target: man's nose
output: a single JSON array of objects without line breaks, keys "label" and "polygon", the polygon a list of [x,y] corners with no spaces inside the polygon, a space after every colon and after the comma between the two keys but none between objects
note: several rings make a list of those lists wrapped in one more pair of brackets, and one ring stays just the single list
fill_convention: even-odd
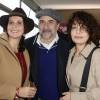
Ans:
[{"label": "man's nose", "polygon": [[48,29],[49,26],[47,22],[46,24],[45,22],[44,29]]}]

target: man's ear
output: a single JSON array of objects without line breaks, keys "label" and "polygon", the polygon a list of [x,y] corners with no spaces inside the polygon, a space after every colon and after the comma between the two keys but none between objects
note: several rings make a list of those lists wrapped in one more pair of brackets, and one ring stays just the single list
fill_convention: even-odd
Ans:
[{"label": "man's ear", "polygon": [[57,31],[59,28],[60,24],[58,22],[57,27]]}]

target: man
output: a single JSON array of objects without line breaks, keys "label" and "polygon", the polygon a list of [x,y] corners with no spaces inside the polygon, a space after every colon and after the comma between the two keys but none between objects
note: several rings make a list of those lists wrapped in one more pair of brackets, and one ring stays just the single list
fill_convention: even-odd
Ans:
[{"label": "man", "polygon": [[[55,10],[49,9],[44,9],[37,13],[36,17],[39,19],[39,33],[35,36],[30,38],[25,41],[27,49],[28,49],[30,56],[31,61],[30,70],[30,79],[37,88],[37,92],[36,97],[40,98],[42,100],[59,100],[59,97],[60,99],[62,93],[68,89],[65,78],[67,59],[68,59],[69,51],[70,47],[71,47],[69,42],[67,41],[66,41],[58,36],[57,32],[59,25],[60,20],[61,22],[61,18]],[[36,98],[33,100],[37,100]]]}]

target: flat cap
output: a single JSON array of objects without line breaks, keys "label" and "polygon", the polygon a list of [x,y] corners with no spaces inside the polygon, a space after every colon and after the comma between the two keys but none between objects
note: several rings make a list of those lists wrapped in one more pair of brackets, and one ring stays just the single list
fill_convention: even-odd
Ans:
[{"label": "flat cap", "polygon": [[36,15],[36,16],[38,19],[43,16],[48,16],[54,19],[59,22],[62,21],[62,17],[56,10],[52,9],[43,9],[39,11]]}]

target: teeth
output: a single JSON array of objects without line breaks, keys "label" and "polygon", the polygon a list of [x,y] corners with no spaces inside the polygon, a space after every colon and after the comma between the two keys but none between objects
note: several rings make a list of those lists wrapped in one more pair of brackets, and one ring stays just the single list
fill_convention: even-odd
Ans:
[{"label": "teeth", "polygon": [[17,31],[12,31],[13,33],[17,33]]}]

